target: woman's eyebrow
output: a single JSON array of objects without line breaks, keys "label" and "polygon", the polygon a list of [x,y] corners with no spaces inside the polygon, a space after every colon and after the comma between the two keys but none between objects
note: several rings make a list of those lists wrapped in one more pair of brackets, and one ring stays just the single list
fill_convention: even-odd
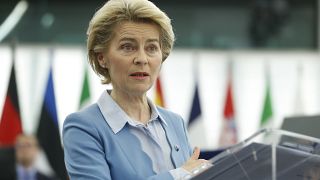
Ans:
[{"label": "woman's eyebrow", "polygon": [[[124,41],[133,42],[137,42],[137,40],[133,38],[125,37],[122,38],[118,41],[120,42]],[[151,38],[153,39],[147,39],[147,41],[145,42],[150,43],[155,42],[159,43],[159,39],[155,38]]]},{"label": "woman's eyebrow", "polygon": [[133,38],[124,37],[119,40],[120,42],[123,41],[128,41],[133,42],[137,41]]},{"label": "woman's eyebrow", "polygon": [[148,39],[147,41],[148,43],[153,42],[158,42],[160,41],[156,38],[154,39]]}]

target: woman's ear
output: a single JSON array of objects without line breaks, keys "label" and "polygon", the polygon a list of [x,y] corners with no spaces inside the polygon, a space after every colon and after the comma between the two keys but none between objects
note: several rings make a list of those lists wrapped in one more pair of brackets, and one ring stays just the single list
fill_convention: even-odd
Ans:
[{"label": "woman's ear", "polygon": [[99,64],[102,68],[106,68],[106,64],[105,59],[103,53],[99,52],[98,54],[97,52],[97,59],[99,63]]}]

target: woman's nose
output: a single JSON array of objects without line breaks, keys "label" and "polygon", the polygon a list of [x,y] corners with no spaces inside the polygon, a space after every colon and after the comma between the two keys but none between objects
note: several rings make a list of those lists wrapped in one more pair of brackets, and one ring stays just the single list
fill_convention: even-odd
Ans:
[{"label": "woman's nose", "polygon": [[144,65],[148,63],[148,58],[146,52],[143,50],[139,50],[137,53],[136,57],[134,59],[134,64],[142,64]]}]

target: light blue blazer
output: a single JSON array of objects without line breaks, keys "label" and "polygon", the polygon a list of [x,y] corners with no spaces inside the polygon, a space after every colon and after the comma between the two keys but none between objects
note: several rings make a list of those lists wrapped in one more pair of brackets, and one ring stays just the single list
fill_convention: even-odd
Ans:
[{"label": "light blue blazer", "polygon": [[[161,180],[174,179],[169,172],[170,171],[156,175],[152,168],[152,161],[142,149],[140,142],[128,129],[128,124],[119,132],[116,135],[109,126],[96,103],[79,112],[73,113],[66,118],[63,128],[63,138],[65,158],[66,167],[71,180],[75,179],[94,180],[98,179],[103,180],[141,180],[148,179]],[[171,158],[175,168],[181,167],[189,158],[192,154],[192,150],[188,142],[186,130],[183,119],[178,115],[162,108],[157,107],[161,117],[165,119],[167,126],[163,126],[169,143],[171,148]]]}]

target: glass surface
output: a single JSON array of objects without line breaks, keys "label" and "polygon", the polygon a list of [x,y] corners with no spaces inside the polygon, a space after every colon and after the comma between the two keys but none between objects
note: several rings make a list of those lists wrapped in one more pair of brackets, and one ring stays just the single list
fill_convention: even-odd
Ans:
[{"label": "glass surface", "polygon": [[237,180],[320,180],[320,140],[312,137],[290,132],[289,131],[269,129],[262,129],[247,139],[229,148],[223,152],[209,160],[213,165],[205,165],[194,170],[192,175],[184,177],[185,179],[202,180],[224,180],[228,179]]}]

